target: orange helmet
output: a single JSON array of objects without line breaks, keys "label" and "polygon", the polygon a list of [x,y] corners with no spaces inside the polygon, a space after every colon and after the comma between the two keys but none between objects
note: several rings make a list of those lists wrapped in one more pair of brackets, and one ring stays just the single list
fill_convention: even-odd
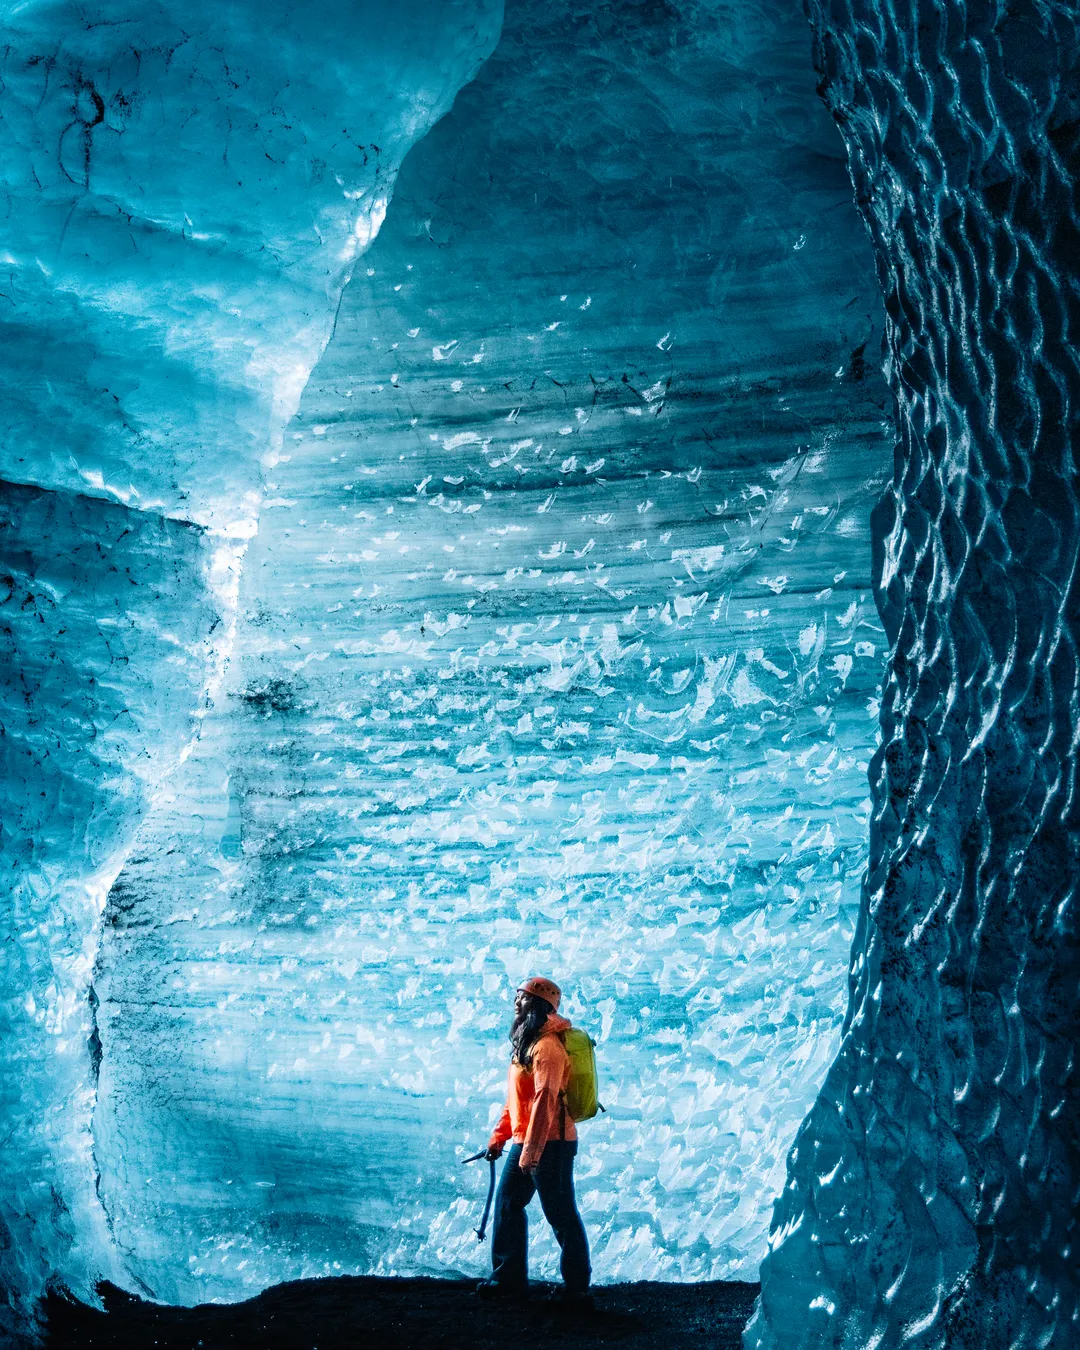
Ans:
[{"label": "orange helmet", "polygon": [[534,976],[525,981],[522,985],[518,987],[518,992],[523,992],[540,997],[550,1003],[555,1010],[557,1010],[561,999],[561,990],[553,981],[544,977]]}]

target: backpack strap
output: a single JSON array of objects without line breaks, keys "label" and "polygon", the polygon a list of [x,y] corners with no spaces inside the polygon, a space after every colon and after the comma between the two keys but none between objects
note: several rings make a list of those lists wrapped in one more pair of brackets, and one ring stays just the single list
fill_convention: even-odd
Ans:
[{"label": "backpack strap", "polygon": [[[565,1142],[566,1136],[565,1132],[566,1122],[566,1087],[560,1089],[559,1095],[560,1109],[560,1141]],[[566,1034],[565,1031],[559,1034],[559,1039],[562,1044],[565,1052],[566,1044]]]}]

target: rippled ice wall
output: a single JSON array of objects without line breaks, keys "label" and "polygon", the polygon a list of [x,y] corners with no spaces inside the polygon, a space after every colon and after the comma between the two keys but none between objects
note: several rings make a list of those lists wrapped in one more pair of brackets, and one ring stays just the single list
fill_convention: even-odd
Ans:
[{"label": "rippled ice wall", "polygon": [[765,1347],[1075,1347],[1080,1341],[1075,1225],[1080,1186],[1075,1045],[1078,974],[1076,911],[1080,817],[1077,804],[1078,626],[1077,364],[1080,128],[1080,17],[1073,4],[960,6],[837,1],[812,5],[825,93],[848,141],[857,195],[875,241],[889,321],[889,369],[901,431],[893,490],[876,522],[882,608],[893,649],[883,705],[883,751],[876,762],[869,876],[853,955],[850,1010],[842,1050],[796,1142],[764,1269],[762,1306],[746,1344]]},{"label": "rippled ice wall", "polygon": [[105,899],[148,804],[189,748],[232,643],[240,561],[258,522],[260,458],[274,453],[327,336],[350,265],[378,228],[401,156],[442,111],[493,44],[500,14],[481,4],[411,5],[392,22],[382,6],[285,5],[132,4],[102,0],[92,6],[41,2],[0,6],[3,239],[0,473],[0,805],[4,898],[0,921],[0,1338],[22,1319],[51,1275],[89,1298],[100,1274],[122,1278],[97,1185],[90,1132],[100,1048],[90,983]]},{"label": "rippled ice wall", "polygon": [[841,143],[813,87],[808,27],[791,5],[747,3],[688,7],[513,5],[497,52],[405,164],[384,225],[343,302],[334,337],[270,470],[260,530],[246,561],[236,655],[198,746],[162,797],[111,892],[95,981],[102,1062],[94,1136],[102,1199],[129,1278],[162,1299],[237,1298],[274,1280],[335,1271],[478,1271],[486,1258],[472,1234],[483,1179],[456,1161],[484,1140],[503,1091],[511,987],[535,967],[564,980],[571,1013],[599,1036],[607,1115],[584,1130],[580,1186],[600,1278],[753,1276],[788,1147],[836,1049],[868,818],[866,771],[877,733],[883,638],[870,592],[869,512],[885,481],[887,391],[874,369],[882,330],[869,250],[852,203]]}]

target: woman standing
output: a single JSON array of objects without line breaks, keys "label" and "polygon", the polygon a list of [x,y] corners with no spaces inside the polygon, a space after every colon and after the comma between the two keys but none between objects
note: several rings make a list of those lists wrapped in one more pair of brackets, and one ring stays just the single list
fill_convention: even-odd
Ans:
[{"label": "woman standing", "polygon": [[517,990],[510,1039],[513,1048],[506,1105],[490,1139],[487,1156],[492,1161],[500,1156],[507,1141],[512,1140],[496,1194],[492,1243],[493,1275],[477,1288],[480,1293],[523,1294],[528,1290],[527,1257],[528,1224],[526,1209],[534,1194],[539,1193],[541,1206],[561,1249],[561,1270],[567,1299],[586,1303],[591,1272],[588,1243],[574,1194],[573,1171],[578,1136],[562,1096],[570,1078],[570,1059],[560,1037],[572,1024],[556,1012],[562,997],[559,987],[544,977],[532,977]]}]

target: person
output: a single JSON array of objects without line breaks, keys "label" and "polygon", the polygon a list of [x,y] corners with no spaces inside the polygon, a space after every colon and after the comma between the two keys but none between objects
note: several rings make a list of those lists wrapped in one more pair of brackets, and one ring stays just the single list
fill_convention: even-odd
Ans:
[{"label": "person", "polygon": [[510,1038],[512,1049],[506,1105],[490,1138],[486,1157],[493,1161],[501,1155],[508,1140],[511,1144],[496,1193],[492,1239],[492,1276],[477,1287],[480,1294],[526,1295],[528,1288],[527,1259],[528,1224],[526,1209],[536,1193],[561,1250],[561,1270],[566,1301],[583,1307],[588,1305],[591,1271],[588,1241],[575,1199],[573,1171],[578,1144],[576,1128],[565,1107],[564,1092],[570,1077],[570,1060],[560,1036],[572,1023],[557,1014],[562,991],[547,977],[532,977],[517,989]]}]

